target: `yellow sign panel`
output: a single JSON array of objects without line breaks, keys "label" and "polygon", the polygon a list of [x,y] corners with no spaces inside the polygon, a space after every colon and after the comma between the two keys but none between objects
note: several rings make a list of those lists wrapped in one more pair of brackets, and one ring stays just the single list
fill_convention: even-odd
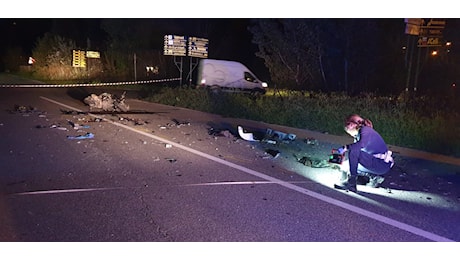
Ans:
[{"label": "yellow sign panel", "polygon": [[89,58],[100,58],[100,52],[96,51],[86,51],[86,57]]},{"label": "yellow sign panel", "polygon": [[441,38],[439,37],[420,37],[418,41],[418,47],[427,47],[442,46]]},{"label": "yellow sign panel", "polygon": [[86,60],[85,51],[77,50],[73,50],[72,65],[74,67],[86,67]]}]

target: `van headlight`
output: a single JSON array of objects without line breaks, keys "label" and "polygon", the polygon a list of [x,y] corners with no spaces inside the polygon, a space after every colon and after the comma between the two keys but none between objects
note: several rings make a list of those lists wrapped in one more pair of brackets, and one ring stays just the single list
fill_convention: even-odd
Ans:
[{"label": "van headlight", "polygon": [[262,87],[267,88],[268,86],[269,85],[265,82],[262,82]]}]

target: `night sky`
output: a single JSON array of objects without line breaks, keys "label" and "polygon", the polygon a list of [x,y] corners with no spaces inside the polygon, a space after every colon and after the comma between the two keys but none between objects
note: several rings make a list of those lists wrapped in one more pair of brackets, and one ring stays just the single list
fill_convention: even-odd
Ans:
[{"label": "night sky", "polygon": [[22,48],[25,52],[30,53],[37,38],[43,35],[47,31],[51,29],[52,21],[48,19],[25,19],[0,19],[0,31],[2,36],[5,35],[0,42],[2,49],[8,46],[18,46]]}]

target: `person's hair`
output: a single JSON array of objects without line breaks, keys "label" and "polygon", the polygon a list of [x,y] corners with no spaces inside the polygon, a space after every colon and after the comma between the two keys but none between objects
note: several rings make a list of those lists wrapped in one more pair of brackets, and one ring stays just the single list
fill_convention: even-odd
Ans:
[{"label": "person's hair", "polygon": [[372,122],[368,119],[363,118],[357,114],[351,114],[353,115],[349,115],[345,120],[345,126],[346,126],[351,122],[352,122],[356,124],[358,129],[363,126],[367,126],[373,128],[373,126]]}]

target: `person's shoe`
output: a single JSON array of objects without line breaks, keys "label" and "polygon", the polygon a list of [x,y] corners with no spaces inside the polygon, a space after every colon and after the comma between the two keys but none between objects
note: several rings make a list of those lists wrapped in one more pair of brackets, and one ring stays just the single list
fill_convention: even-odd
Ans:
[{"label": "person's shoe", "polygon": [[385,178],[381,176],[377,175],[372,175],[374,176],[369,176],[369,181],[368,185],[374,188],[377,188],[381,185],[380,184],[384,182]]},{"label": "person's shoe", "polygon": [[357,192],[357,189],[356,176],[348,176],[348,179],[347,179],[343,181],[339,184],[334,184],[334,188],[348,191]]}]

